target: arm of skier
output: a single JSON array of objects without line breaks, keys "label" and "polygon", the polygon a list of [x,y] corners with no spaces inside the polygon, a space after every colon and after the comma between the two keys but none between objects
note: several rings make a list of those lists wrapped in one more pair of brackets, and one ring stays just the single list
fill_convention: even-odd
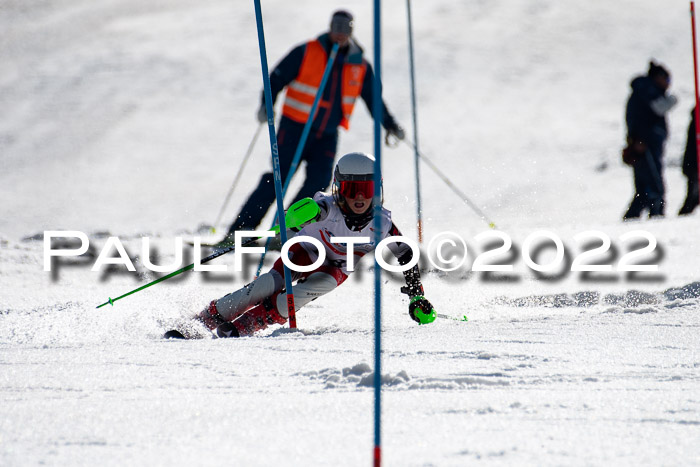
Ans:
[{"label": "arm of skier", "polygon": [[[307,225],[323,220],[327,217],[328,208],[323,201],[319,202],[309,197],[300,200],[290,206],[285,213],[285,222],[287,237],[290,238],[300,231]],[[280,234],[280,225],[275,225],[272,230],[277,234]]]},{"label": "arm of skier", "polygon": [[[314,199],[308,197],[300,200],[290,206],[287,210],[285,216],[285,224],[287,228],[287,238],[291,238],[301,231],[307,225],[324,220],[328,215],[329,207],[325,198],[317,193]],[[278,235],[281,227],[277,224],[272,230]]]},{"label": "arm of skier", "polygon": [[[401,288],[401,292],[409,295],[409,316],[415,321],[420,324],[428,324],[434,321],[436,317],[436,311],[430,302],[425,298],[418,265],[416,264],[411,268],[403,272],[406,286]],[[409,245],[399,242],[390,244],[389,248],[396,257],[400,265],[405,265],[410,263],[413,258],[413,252]],[[392,223],[389,236],[400,236],[401,234],[397,227]]]}]

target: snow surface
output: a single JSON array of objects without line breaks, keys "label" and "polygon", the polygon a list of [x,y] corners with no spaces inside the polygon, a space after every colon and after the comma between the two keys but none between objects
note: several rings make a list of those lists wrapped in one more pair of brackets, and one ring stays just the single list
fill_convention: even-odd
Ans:
[{"label": "snow surface", "polygon": [[[488,226],[425,165],[421,165],[426,239],[448,229],[465,237],[471,256],[461,270],[443,274],[426,265],[425,292],[440,312],[469,322],[442,320],[419,328],[408,317],[398,278],[383,276],[383,458],[385,465],[700,465],[700,276],[700,216],[675,217],[686,192],[679,165],[694,97],[688,3],[677,1],[437,1],[413,2],[421,149],[513,240],[515,271],[508,277],[467,272]],[[277,328],[255,337],[236,340],[165,341],[161,334],[209,302],[250,280],[253,264],[242,273],[189,273],[97,310],[95,306],[155,278],[138,264],[140,274],[89,271],[108,235],[118,235],[133,258],[140,255],[141,236],[152,236],[162,263],[174,260],[174,236],[192,237],[215,219],[256,126],[255,115],[262,83],[252,2],[135,0],[37,2],[6,0],[0,3],[0,340],[0,465],[370,465],[373,442],[373,276],[367,263],[343,287],[299,312],[299,333]],[[669,117],[671,135],[666,149],[667,219],[623,224],[620,219],[633,193],[631,171],[618,160],[624,134],[623,114],[631,77],[644,71],[652,56],[670,67],[680,104]],[[642,228],[657,238],[659,273],[563,273],[551,279],[537,277],[518,256],[526,236],[542,228],[558,234],[573,257],[579,251],[573,236],[588,230],[601,230],[612,238],[615,262],[629,247],[619,236]],[[269,63],[273,65],[291,46],[325,30],[332,9],[345,6],[356,14],[356,34],[372,61],[372,2],[263,1]],[[383,12],[383,75],[387,104],[411,135],[405,2],[386,1]],[[412,150],[406,145],[383,150],[385,203],[406,235],[416,236]],[[64,263],[52,273],[43,271],[43,231],[82,230],[91,237],[92,256]],[[269,163],[269,145],[263,132],[222,224],[228,223]],[[339,152],[373,151],[371,119],[360,103],[348,133],[342,133]],[[216,262],[232,266],[231,254]]]}]

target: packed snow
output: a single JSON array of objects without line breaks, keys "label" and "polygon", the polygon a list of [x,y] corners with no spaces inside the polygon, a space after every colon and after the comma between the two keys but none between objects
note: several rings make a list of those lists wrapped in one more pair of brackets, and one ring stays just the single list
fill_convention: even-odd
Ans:
[{"label": "packed snow", "polygon": [[[385,466],[508,465],[700,465],[700,214],[677,218],[686,191],[680,164],[694,96],[690,18],[687,2],[526,0],[522,2],[437,0],[413,3],[420,150],[514,242],[510,251],[493,262],[514,265],[511,272],[471,272],[480,252],[498,247],[492,229],[424,163],[421,167],[425,236],[422,264],[426,296],[446,318],[420,327],[409,318],[400,274],[383,274],[382,443]],[[161,276],[142,266],[142,236],[151,237],[151,259],[159,265],[174,262],[176,237],[217,239],[270,164],[270,147],[264,131],[215,235],[210,230],[258,124],[255,119],[262,83],[253,2],[134,0],[35,2],[7,0],[0,4],[0,200],[0,465],[369,465],[373,458],[373,263],[367,259],[343,286],[298,312],[298,331],[277,326],[249,339],[164,340],[161,336],[215,299],[245,284],[254,274],[257,256],[235,273],[231,254],[212,262],[230,267],[226,273],[189,272],[101,308],[96,306]],[[670,113],[666,154],[667,218],[624,223],[620,220],[633,194],[632,172],[619,160],[625,134],[624,109],[632,77],[645,72],[652,57],[670,68],[679,105]],[[355,34],[373,64],[372,2],[263,1],[268,58],[271,67],[294,45],[325,31],[333,9],[347,7],[357,17]],[[383,1],[382,67],[385,101],[412,140],[406,9],[404,1]],[[406,236],[417,237],[413,150],[404,144],[382,150],[385,204]],[[562,240],[566,255],[558,269],[537,274],[522,258],[528,236],[545,229]],[[50,273],[44,270],[44,231],[79,230],[89,235],[90,249],[80,258],[58,258]],[[463,237],[469,253],[464,265],[452,272],[440,271],[427,260],[428,242],[446,230]],[[593,263],[614,265],[609,272],[572,272],[569,267],[586,245],[577,235],[590,231],[603,232],[613,246]],[[637,245],[624,235],[641,230],[650,233],[659,245],[640,262],[659,265],[658,272],[620,272],[616,264]],[[360,103],[337,152],[374,151],[371,118]],[[138,270],[133,273],[118,265],[90,270],[111,235],[119,238]],[[555,256],[549,242],[532,255],[543,265]],[[183,265],[192,261],[192,248],[185,248]]]}]

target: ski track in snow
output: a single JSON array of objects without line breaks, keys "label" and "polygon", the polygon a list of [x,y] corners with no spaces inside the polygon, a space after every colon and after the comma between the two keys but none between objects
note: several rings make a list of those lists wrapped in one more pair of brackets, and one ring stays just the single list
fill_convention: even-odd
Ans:
[{"label": "ski track in snow", "polygon": [[[409,320],[398,277],[383,274],[382,445],[385,466],[538,465],[700,465],[700,276],[700,216],[674,217],[686,193],[679,167],[694,92],[687,5],[645,0],[577,4],[544,0],[518,2],[413,1],[420,137],[423,152],[513,239],[515,271],[507,276],[470,273],[469,267],[482,246],[473,237],[489,228],[426,165],[421,166],[426,239],[448,229],[465,237],[470,255],[463,268],[448,274],[425,265],[425,293],[440,312],[469,322],[440,319],[426,327]],[[298,331],[274,327],[250,339],[164,340],[163,332],[184,323],[210,301],[250,281],[258,259],[248,260],[242,273],[185,274],[96,310],[97,305],[158,277],[141,263],[141,237],[151,236],[154,262],[167,265],[174,260],[173,237],[217,239],[209,230],[253,132],[261,85],[253,6],[215,0],[202,5],[185,1],[26,2],[11,0],[0,6],[0,101],[7,110],[0,119],[0,465],[162,465],[319,465],[354,466],[371,464],[373,441],[373,272],[367,263],[338,290],[301,310]],[[666,146],[667,219],[622,224],[620,218],[632,194],[631,172],[619,160],[629,79],[645,70],[651,56],[669,66],[680,105],[669,116],[670,137]],[[626,249],[618,238],[631,230],[648,230],[658,241],[659,274],[537,276],[517,257],[527,235],[540,228],[554,231],[575,255],[574,235],[592,229],[609,234],[615,250],[606,260],[614,264]],[[269,64],[275,63],[291,46],[325,29],[332,6],[304,0],[296,2],[263,1]],[[404,2],[384,1],[383,64],[385,99],[397,119],[411,134]],[[385,204],[406,236],[414,236],[415,196],[410,148],[383,149]],[[43,231],[61,229],[86,231],[91,247],[83,257],[61,259],[51,274],[43,271]],[[269,164],[269,148],[261,138],[223,219],[229,221]],[[373,126],[363,103],[356,106],[351,132],[341,134],[339,153],[373,150]],[[89,271],[108,237],[118,236],[136,265],[136,275],[117,267],[101,272]],[[356,13],[356,34],[372,61],[372,4],[351,0],[341,5]],[[233,267],[230,255],[216,262]]]}]

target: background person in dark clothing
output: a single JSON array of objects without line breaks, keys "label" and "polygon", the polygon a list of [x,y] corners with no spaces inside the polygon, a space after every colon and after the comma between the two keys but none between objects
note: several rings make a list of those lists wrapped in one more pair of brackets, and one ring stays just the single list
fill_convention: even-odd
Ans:
[{"label": "background person in dark clothing", "polygon": [[697,207],[700,202],[699,198],[698,181],[698,167],[696,137],[695,116],[695,108],[691,112],[691,120],[688,128],[687,141],[684,155],[682,171],[687,178],[687,196],[684,204],[679,211],[679,215],[686,215],[691,213]]},{"label": "background person in dark clothing", "polygon": [[678,102],[675,96],[666,94],[670,81],[670,73],[663,67],[651,61],[647,75],[634,78],[631,83],[632,93],[627,103],[626,116],[628,145],[636,154],[633,164],[634,173],[635,195],[623,220],[639,218],[643,210],[648,209],[650,217],[664,215],[664,189],[662,164],[664,144],[668,136],[665,114]]},{"label": "background person in dark clothing", "polygon": [[[357,97],[362,97],[372,115],[373,109],[373,70],[363,55],[363,50],[352,37],[353,17],[348,11],[339,10],[332,15],[329,32],[296,47],[275,67],[270,76],[273,105],[278,94],[286,87],[287,91],[277,134],[281,179],[284,183],[327,63],[333,44],[338,42],[339,48],[302,153],[301,160],[306,162],[306,177],[303,185],[291,202],[311,196],[318,191],[326,191],[331,180],[338,140],[338,126],[349,129],[349,120]],[[258,226],[275,199],[273,173],[265,173],[241,210],[221,245],[233,242],[233,232],[240,230],[253,230]],[[383,103],[383,126],[389,134],[400,140],[404,138],[404,132]],[[263,124],[267,119],[263,93],[262,101],[258,114],[258,120]]]}]

